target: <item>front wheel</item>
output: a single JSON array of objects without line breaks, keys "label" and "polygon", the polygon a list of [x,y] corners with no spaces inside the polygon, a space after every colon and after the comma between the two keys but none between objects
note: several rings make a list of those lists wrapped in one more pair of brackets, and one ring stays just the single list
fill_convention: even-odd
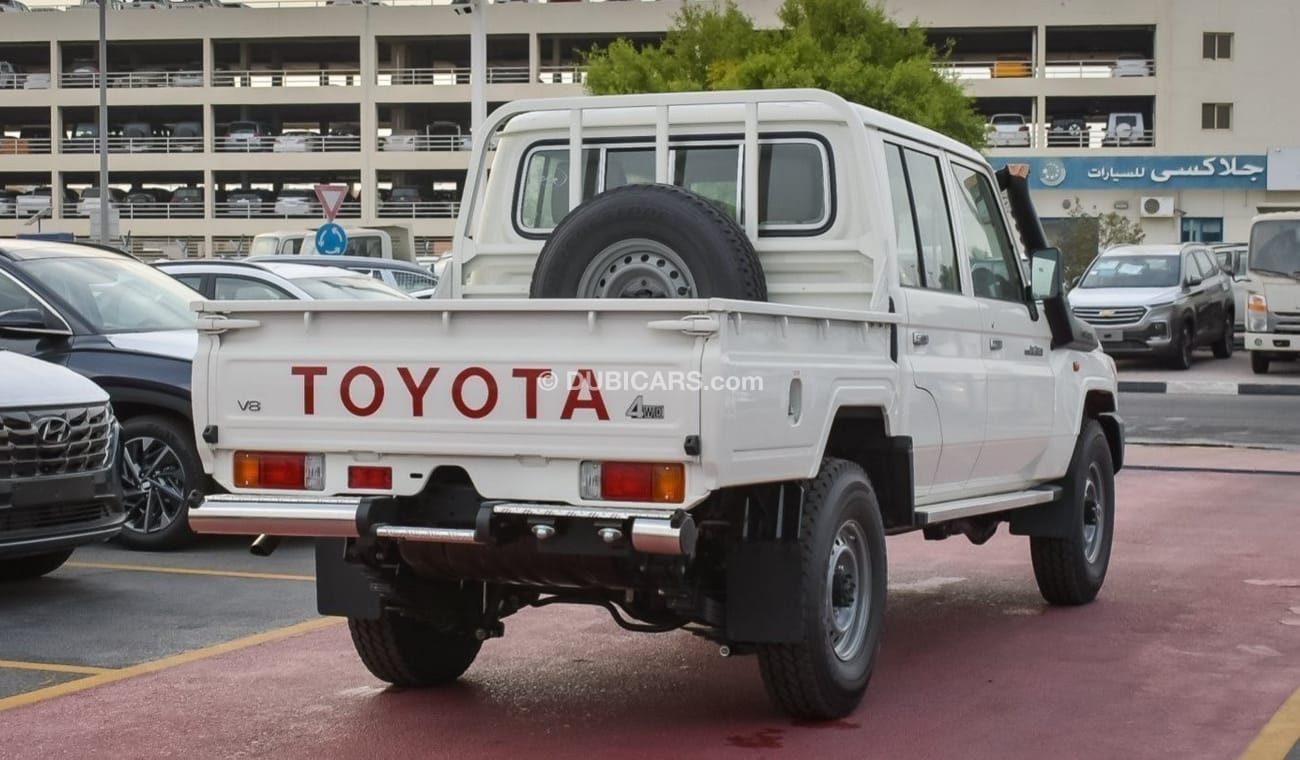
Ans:
[{"label": "front wheel", "polygon": [[1173,369],[1182,370],[1189,370],[1193,363],[1194,337],[1194,327],[1189,323],[1183,323],[1175,339],[1174,351],[1169,358],[1170,365]]},{"label": "front wheel", "polygon": [[1266,355],[1261,352],[1255,351],[1250,351],[1250,361],[1252,372],[1258,375],[1264,375],[1268,373],[1270,365],[1270,360]]},{"label": "front wheel", "polygon": [[179,548],[193,540],[194,536],[188,525],[188,495],[202,487],[203,472],[192,431],[172,419],[158,416],[141,416],[128,419],[122,426],[123,451],[121,464],[124,500],[127,516],[121,535],[121,542],[132,549],[159,550]]},{"label": "front wheel", "polygon": [[1031,558],[1038,587],[1045,600],[1055,605],[1081,605],[1093,601],[1103,584],[1107,573],[1113,537],[1115,506],[1114,471],[1110,449],[1103,429],[1096,420],[1088,419],[1085,423],[1078,439],[1067,477],[1061,482],[1063,502],[1056,507],[1068,510],[1070,528],[1065,537],[1031,537]]},{"label": "front wheel", "polygon": [[40,577],[52,572],[62,566],[72,554],[73,550],[69,549],[38,555],[0,560],[0,581],[11,581],[26,580]]},{"label": "front wheel", "polygon": [[1216,359],[1226,359],[1231,358],[1234,349],[1235,333],[1235,325],[1231,319],[1225,319],[1225,321],[1220,339],[1213,346],[1213,354]]},{"label": "front wheel", "polygon": [[872,674],[883,628],[887,579],[884,530],[879,505],[868,478],[857,464],[827,457],[817,477],[807,485],[800,530],[803,640],[792,644],[760,644],[757,649],[762,678],[771,699],[780,709],[797,718],[825,720],[846,716],[859,704]]}]

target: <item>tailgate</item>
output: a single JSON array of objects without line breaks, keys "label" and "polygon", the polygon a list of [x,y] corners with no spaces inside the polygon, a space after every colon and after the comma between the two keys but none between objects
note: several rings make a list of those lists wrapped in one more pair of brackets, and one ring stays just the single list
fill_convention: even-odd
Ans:
[{"label": "tailgate", "polygon": [[688,380],[698,371],[703,341],[671,325],[692,312],[692,302],[475,301],[406,304],[306,303],[209,303],[200,306],[204,334],[195,363],[194,401],[197,430],[215,426],[215,442],[203,445],[205,468],[230,490],[234,450],[325,453],[326,493],[345,493],[347,464],[383,462],[394,465],[393,493],[416,494],[432,470],[443,465],[464,468],[483,497],[578,502],[578,463],[585,459],[689,462],[683,443],[700,432],[700,398]]}]

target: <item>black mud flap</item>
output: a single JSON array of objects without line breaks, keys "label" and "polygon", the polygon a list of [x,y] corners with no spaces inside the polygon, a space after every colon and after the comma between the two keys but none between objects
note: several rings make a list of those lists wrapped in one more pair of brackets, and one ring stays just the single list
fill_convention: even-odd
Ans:
[{"label": "black mud flap", "polygon": [[736,544],[727,557],[726,635],[729,641],[749,643],[791,643],[803,640],[803,622],[801,589],[802,563],[800,547],[797,542],[764,541]]},{"label": "black mud flap", "polygon": [[364,619],[379,619],[381,610],[379,595],[372,589],[370,580],[359,565],[345,562],[346,539],[317,539],[315,547],[317,603],[319,614]]}]

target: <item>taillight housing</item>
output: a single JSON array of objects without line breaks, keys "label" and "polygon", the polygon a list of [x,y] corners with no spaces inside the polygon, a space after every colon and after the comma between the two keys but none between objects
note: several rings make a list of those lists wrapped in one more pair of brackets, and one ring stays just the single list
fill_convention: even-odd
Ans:
[{"label": "taillight housing", "polygon": [[233,461],[234,484],[238,488],[290,490],[309,490],[318,491],[324,489],[324,458],[322,454],[279,452],[254,452],[236,451]]},{"label": "taillight housing", "polygon": [[393,480],[391,467],[385,466],[361,465],[353,465],[348,467],[348,488],[362,490],[391,490]]},{"label": "taillight housing", "polygon": [[684,465],[679,463],[615,462],[583,461],[580,467],[580,495],[587,500],[659,503],[683,503],[685,496],[685,480]]}]

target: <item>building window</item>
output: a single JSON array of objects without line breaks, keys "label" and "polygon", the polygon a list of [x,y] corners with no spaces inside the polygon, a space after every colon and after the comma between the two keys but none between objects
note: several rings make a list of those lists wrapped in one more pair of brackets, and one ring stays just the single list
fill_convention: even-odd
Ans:
[{"label": "building window", "polygon": [[1232,111],[1233,106],[1229,103],[1204,103],[1202,107],[1202,130],[1226,130],[1231,129]]},{"label": "building window", "polygon": [[1203,36],[1203,58],[1209,60],[1230,60],[1232,56],[1233,33],[1222,33],[1206,32]]},{"label": "building window", "polygon": [[1223,242],[1223,219],[1218,217],[1183,217],[1181,221],[1181,242],[1214,243]]}]

